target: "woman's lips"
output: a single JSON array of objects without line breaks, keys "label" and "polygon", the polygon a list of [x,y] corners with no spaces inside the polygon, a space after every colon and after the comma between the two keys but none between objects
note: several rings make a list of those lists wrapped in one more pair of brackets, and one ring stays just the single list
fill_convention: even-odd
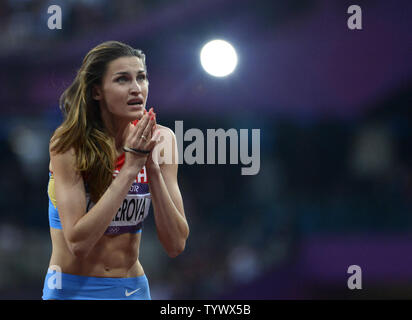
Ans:
[{"label": "woman's lips", "polygon": [[127,106],[131,109],[133,109],[140,110],[144,108],[143,104],[130,104]]},{"label": "woman's lips", "polygon": [[143,105],[143,100],[141,99],[133,99],[131,100],[130,100],[126,103],[129,105]]}]

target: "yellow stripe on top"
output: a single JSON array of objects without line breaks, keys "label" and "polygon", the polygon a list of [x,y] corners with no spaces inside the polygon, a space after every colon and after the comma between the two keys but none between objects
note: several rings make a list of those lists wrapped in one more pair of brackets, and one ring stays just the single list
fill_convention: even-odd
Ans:
[{"label": "yellow stripe on top", "polygon": [[54,207],[57,208],[55,194],[54,181],[54,177],[52,173],[50,173],[49,176],[48,191],[48,195]]}]

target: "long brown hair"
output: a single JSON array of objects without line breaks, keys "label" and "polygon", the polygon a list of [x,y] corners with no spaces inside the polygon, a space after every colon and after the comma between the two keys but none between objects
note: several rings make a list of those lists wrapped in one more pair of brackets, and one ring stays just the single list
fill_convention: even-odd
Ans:
[{"label": "long brown hair", "polygon": [[76,155],[76,168],[87,182],[91,198],[96,203],[111,183],[116,159],[114,138],[108,134],[101,117],[99,102],[94,100],[92,94],[93,86],[101,83],[109,62],[124,56],[135,56],[141,59],[146,70],[145,56],[141,50],[135,49],[123,43],[116,41],[109,41],[100,44],[88,52],[72,84],[64,91],[59,100],[60,108],[64,117],[62,124],[55,130],[50,142],[52,152],[63,153],[73,147]]}]

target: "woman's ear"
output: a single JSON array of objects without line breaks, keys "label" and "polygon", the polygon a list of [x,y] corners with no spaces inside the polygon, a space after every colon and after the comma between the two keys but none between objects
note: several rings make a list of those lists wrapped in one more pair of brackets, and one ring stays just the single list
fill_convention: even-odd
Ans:
[{"label": "woman's ear", "polygon": [[98,101],[102,99],[102,91],[100,85],[93,85],[92,90],[92,97],[93,99]]}]

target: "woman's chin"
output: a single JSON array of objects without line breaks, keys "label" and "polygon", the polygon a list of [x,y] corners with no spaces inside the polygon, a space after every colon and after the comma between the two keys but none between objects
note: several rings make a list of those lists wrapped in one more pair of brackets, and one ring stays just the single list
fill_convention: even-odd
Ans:
[{"label": "woman's chin", "polygon": [[142,110],[135,110],[132,112],[128,113],[127,117],[128,119],[128,120],[132,121],[138,119],[140,120],[143,116],[144,114],[144,110],[146,109],[142,108],[140,109]]},{"label": "woman's chin", "polygon": [[137,112],[136,113],[137,116],[133,119],[139,119],[139,120],[143,117],[145,108],[141,108],[143,109]]}]

